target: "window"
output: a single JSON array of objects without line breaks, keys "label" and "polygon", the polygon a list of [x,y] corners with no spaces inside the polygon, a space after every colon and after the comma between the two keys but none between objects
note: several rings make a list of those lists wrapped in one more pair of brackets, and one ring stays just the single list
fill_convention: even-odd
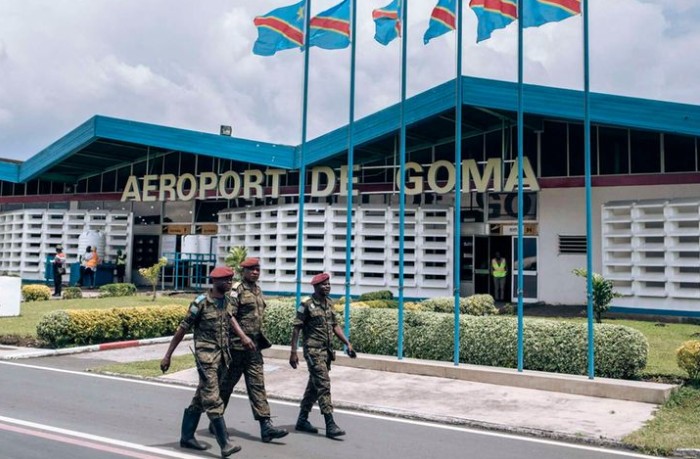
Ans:
[{"label": "window", "polygon": [[576,235],[559,235],[559,254],[587,254],[587,240],[586,236]]},{"label": "window", "polygon": [[[584,148],[584,127],[580,124],[569,124],[569,176],[583,176],[585,173]],[[590,142],[591,160],[591,175],[598,175],[597,149],[598,141],[597,131],[596,127],[591,126],[591,138]]]},{"label": "window", "polygon": [[568,175],[568,145],[567,123],[555,122],[544,122],[544,131],[542,135],[542,149],[541,153],[542,157],[541,172],[542,177],[564,177]]},{"label": "window", "polygon": [[632,173],[657,173],[661,172],[661,139],[659,134],[646,131],[631,131],[631,161]]},{"label": "window", "polygon": [[599,153],[600,175],[610,175],[625,174],[629,173],[629,152],[628,131],[624,129],[605,127],[599,127]]},{"label": "window", "polygon": [[696,139],[692,137],[669,134],[665,134],[663,138],[664,148],[664,156],[665,172],[687,172],[696,170]]}]

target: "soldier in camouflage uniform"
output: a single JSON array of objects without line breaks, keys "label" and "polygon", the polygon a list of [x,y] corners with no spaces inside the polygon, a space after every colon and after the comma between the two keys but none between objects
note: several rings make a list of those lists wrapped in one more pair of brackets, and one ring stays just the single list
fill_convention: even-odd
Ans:
[{"label": "soldier in camouflage uniform", "polygon": [[263,358],[261,350],[267,348],[271,345],[262,332],[262,323],[266,302],[257,281],[260,273],[260,263],[258,258],[246,258],[240,265],[243,270],[243,280],[234,284],[231,294],[233,308],[232,313],[243,331],[257,346],[253,349],[247,349],[238,337],[233,337],[230,347],[231,363],[221,383],[221,395],[225,405],[227,404],[235,386],[243,375],[254,418],[260,422],[262,442],[268,443],[273,439],[282,438],[288,434],[288,430],[275,428],[270,419],[270,410],[266,394],[263,369]]},{"label": "soldier in camouflage uniform", "polygon": [[214,428],[217,441],[221,449],[222,457],[228,457],[242,448],[229,440],[223,416],[225,407],[219,392],[219,373],[230,363],[229,346],[229,334],[231,329],[239,338],[242,347],[255,348],[254,344],[243,332],[233,316],[233,304],[228,293],[232,283],[233,271],[229,268],[217,267],[210,274],[213,287],[206,294],[198,296],[191,304],[187,315],[176,331],[160,364],[161,371],[165,372],[169,369],[172,354],[189,329],[193,328],[194,340],[194,351],[199,377],[199,385],[189,407],[185,409],[182,421],[180,447],[201,450],[208,448],[194,437],[202,412],[206,412]]},{"label": "soldier in camouflage uniform", "polygon": [[292,332],[291,353],[289,360],[290,365],[296,369],[299,361],[297,354],[297,345],[300,331],[303,335],[303,354],[308,366],[309,377],[305,392],[300,406],[300,411],[296,425],[295,430],[312,433],[317,433],[318,429],[309,422],[308,416],[317,400],[326,424],[326,437],[335,438],[346,434],[334,421],[329,372],[331,367],[331,361],[335,360],[332,339],[334,334],[346,347],[346,352],[351,358],[355,358],[356,354],[337,322],[332,302],[328,296],[331,290],[328,273],[321,273],[312,278],[311,283],[314,288],[314,295],[303,299],[297,310]]}]

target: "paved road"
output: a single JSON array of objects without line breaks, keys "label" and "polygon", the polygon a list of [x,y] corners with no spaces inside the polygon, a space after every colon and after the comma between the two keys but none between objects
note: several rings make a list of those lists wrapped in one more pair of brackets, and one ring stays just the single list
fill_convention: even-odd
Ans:
[{"label": "paved road", "polygon": [[[10,459],[27,459],[51,457],[55,459],[112,458],[132,457],[146,459],[167,458],[218,457],[218,449],[213,438],[204,432],[204,421],[197,435],[214,449],[198,455],[176,448],[182,411],[193,394],[192,388],[173,385],[108,377],[66,369],[50,368],[29,360],[22,363],[0,362],[0,442],[3,446],[0,456]],[[605,459],[646,456],[554,442],[349,412],[340,412],[335,416],[338,422],[349,434],[340,441],[331,441],[322,436],[292,433],[276,443],[264,444],[260,442],[258,426],[253,420],[247,400],[236,396],[226,415],[228,427],[244,449],[233,457],[261,458],[354,459],[363,458],[406,459],[430,457],[467,457],[485,459],[535,458],[540,459]],[[297,413],[296,404],[273,402],[272,410],[278,424],[289,429]],[[313,420],[318,423],[322,417],[315,411]]]}]

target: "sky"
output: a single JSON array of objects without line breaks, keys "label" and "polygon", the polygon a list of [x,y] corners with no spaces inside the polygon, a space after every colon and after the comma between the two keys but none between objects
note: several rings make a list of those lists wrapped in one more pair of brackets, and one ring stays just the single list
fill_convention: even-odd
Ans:
[{"label": "sky", "polygon": [[[0,158],[27,160],[95,115],[100,115],[218,134],[220,125],[231,125],[235,137],[297,146],[301,141],[303,52],[288,49],[271,57],[254,56],[251,51],[257,35],[252,18],[296,1],[290,0],[0,0]],[[590,0],[590,75],[591,91],[700,105],[700,0]],[[400,43],[397,39],[385,47],[375,41],[371,10],[389,4],[389,0],[358,0],[356,119],[363,117],[400,101]],[[580,16],[524,31],[524,82],[571,89],[583,89],[582,20]],[[350,49],[334,51],[310,49],[308,140],[347,124],[349,111]],[[409,4],[407,94],[409,98],[455,77],[455,33],[450,33],[423,45],[422,38],[436,0],[411,0]],[[476,17],[464,1],[463,75],[510,81],[517,79],[517,25],[495,32],[490,39],[476,44]],[[336,4],[340,0],[312,0],[313,15]]]}]

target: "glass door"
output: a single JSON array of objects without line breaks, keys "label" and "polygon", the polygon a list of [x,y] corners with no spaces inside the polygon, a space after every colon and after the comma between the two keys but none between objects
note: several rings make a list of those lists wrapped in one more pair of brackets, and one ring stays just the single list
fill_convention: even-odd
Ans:
[{"label": "glass door", "polygon": [[[523,273],[523,302],[536,302],[538,298],[538,273],[537,269],[538,261],[538,238],[534,236],[523,236],[523,261],[522,265]],[[516,302],[518,298],[517,291],[517,279],[521,264],[518,258],[517,243],[517,236],[514,236],[512,240],[513,265],[511,281],[512,289],[512,301]]]}]

